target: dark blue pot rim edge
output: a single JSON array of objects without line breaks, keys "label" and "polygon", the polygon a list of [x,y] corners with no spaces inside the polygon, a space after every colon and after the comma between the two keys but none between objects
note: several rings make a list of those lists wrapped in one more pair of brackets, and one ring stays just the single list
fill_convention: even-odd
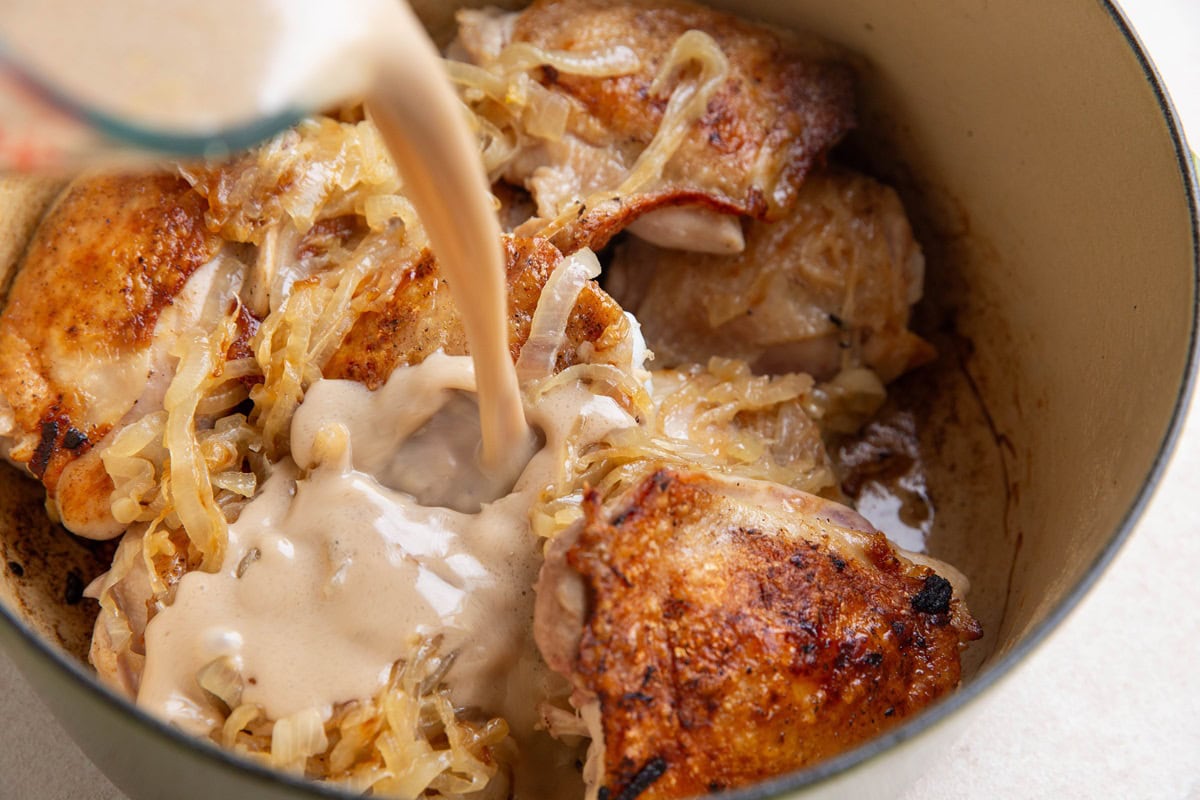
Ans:
[{"label": "dark blue pot rim edge", "polygon": [[[1146,478],[1111,539],[1071,591],[1013,649],[983,671],[959,691],[891,731],[845,753],[806,769],[769,780],[746,789],[721,794],[729,800],[769,800],[841,776],[948,719],[1014,670],[1015,666],[1037,649],[1079,604],[1127,541],[1160,482],[1179,439],[1196,378],[1198,363],[1197,340],[1197,311],[1194,306],[1185,371],[1168,428]],[[37,657],[72,676],[116,713],[127,715],[188,755],[198,754],[209,760],[214,767],[276,786],[288,786],[304,795],[344,800],[359,797],[332,786],[319,784],[248,761],[207,741],[190,736],[151,715],[101,685],[91,671],[26,628],[7,607],[0,605],[0,620],[14,628]],[[1127,18],[1112,0],[1098,0],[1137,58],[1169,130],[1188,203],[1192,238],[1194,303],[1200,296],[1200,191],[1197,187],[1196,165],[1188,149],[1180,121],[1157,72]]]}]

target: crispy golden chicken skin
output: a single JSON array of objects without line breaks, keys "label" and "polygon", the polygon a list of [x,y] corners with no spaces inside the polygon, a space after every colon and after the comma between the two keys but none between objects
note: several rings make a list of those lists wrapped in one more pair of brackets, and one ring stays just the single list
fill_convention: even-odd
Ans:
[{"label": "crispy golden chicken skin", "polygon": [[745,785],[810,764],[872,737],[958,686],[961,650],[980,630],[947,580],[899,555],[881,533],[850,509],[812,495],[766,483],[724,480],[701,473],[663,469],[654,472],[603,510],[593,495],[584,523],[552,544],[539,582],[535,626],[538,643],[550,666],[572,678],[578,703],[598,702],[601,726],[601,796],[658,800],[687,797]]},{"label": "crispy golden chicken skin", "polygon": [[[636,0],[620,4],[597,0],[542,0],[520,13],[511,28],[511,42],[585,55],[625,46],[637,54],[641,67],[631,74],[603,79],[542,68],[539,82],[570,99],[573,107],[564,139],[528,149],[515,163],[508,177],[532,190],[541,216],[550,217],[595,191],[615,188],[654,138],[663,120],[669,94],[651,92],[652,82],[678,39],[691,29],[711,35],[729,61],[729,72],[656,181],[623,198],[587,209],[554,239],[564,253],[586,246],[597,249],[628,224],[653,209],[684,205],[761,218],[777,218],[791,205],[805,176],[854,123],[852,75],[825,47],[694,4],[672,0]],[[496,22],[496,17],[478,13],[460,15],[460,40],[477,63],[495,56],[495,43],[504,39],[476,29]]]},{"label": "crispy golden chicken skin", "polygon": [[143,395],[153,367],[152,342],[160,317],[171,308],[190,276],[215,257],[221,241],[206,230],[203,219],[206,204],[180,177],[162,175],[151,177],[107,177],[79,180],[72,184],[37,229],[12,284],[0,323],[0,395],[11,410],[12,425],[3,435],[9,459],[22,464],[43,481],[53,498],[65,467],[106,435]]},{"label": "crispy golden chicken skin", "polygon": [[[7,431],[0,430],[0,442],[10,460],[24,465],[46,485],[49,500],[69,529],[96,538],[114,537],[124,528],[111,517],[108,500],[113,486],[95,447],[112,431],[159,408],[175,366],[167,351],[174,336],[195,319],[215,289],[205,279],[220,258],[237,259],[222,237],[209,231],[207,201],[181,178],[168,175],[86,178],[75,181],[35,231],[0,318],[0,410],[12,415]],[[394,292],[377,309],[363,314],[325,367],[325,376],[356,379],[376,389],[399,364],[415,364],[440,348],[457,355],[467,352],[461,320],[431,255],[425,250],[415,261],[392,262],[387,268],[405,271]],[[573,309],[558,368],[580,361],[627,358],[629,324],[620,308],[593,283],[588,283]],[[525,340],[542,288],[562,256],[548,241],[506,237],[511,348],[515,360]],[[362,235],[356,216],[323,219],[295,243],[295,261],[316,258]],[[228,356],[243,357],[259,321],[247,312],[248,303],[241,308],[240,333]],[[254,258],[247,262],[232,265],[244,275],[254,272]]]},{"label": "crispy golden chicken skin", "polygon": [[827,379],[844,367],[866,365],[887,382],[933,358],[933,348],[907,328],[911,306],[923,295],[924,258],[895,191],[863,175],[842,170],[827,170],[812,174],[799,191],[795,206],[779,222],[749,222],[744,253],[730,256],[704,255],[661,249],[631,238],[615,253],[607,285],[616,300],[641,320],[648,345],[656,353],[656,366],[685,364],[716,355],[746,360],[759,372],[803,371]]},{"label": "crispy golden chicken skin", "polygon": [[[362,314],[323,370],[325,377],[358,380],[373,389],[383,384],[397,366],[416,364],[438,349],[452,355],[467,354],[466,335],[446,281],[441,278],[431,254],[426,250],[415,263],[407,266],[400,282],[380,309]],[[555,267],[564,259],[561,253],[546,240],[505,236],[504,240],[508,294],[509,349],[515,361],[529,334],[531,322],[542,290]],[[627,344],[629,325],[622,309],[591,280],[582,291],[569,318],[565,343],[558,355],[557,370],[585,360],[621,359],[618,351]]]}]

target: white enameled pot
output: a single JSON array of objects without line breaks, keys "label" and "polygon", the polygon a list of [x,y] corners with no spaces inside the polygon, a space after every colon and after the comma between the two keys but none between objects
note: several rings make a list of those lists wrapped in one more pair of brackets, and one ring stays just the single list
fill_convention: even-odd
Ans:
[{"label": "white enameled pot", "polygon": [[[1119,10],[1107,0],[1018,0],[783,2],[724,2],[740,14],[813,31],[857,54],[862,124],[848,148],[857,161],[901,190],[929,257],[927,296],[917,324],[940,348],[939,363],[908,378],[899,389],[924,423],[923,442],[937,456],[929,485],[939,513],[929,549],[962,569],[972,581],[971,605],[987,634],[970,652],[963,689],[887,734],[824,764],[728,796],[740,798],[895,796],[964,720],[976,698],[1002,679],[1058,624],[1101,573],[1131,529],[1158,478],[1180,425],[1194,370],[1198,265],[1197,183],[1177,121],[1156,76]],[[83,582],[102,567],[94,551],[52,527],[41,512],[40,489],[6,468],[0,476],[0,642],[87,754],[132,798],[295,798],[342,795],[251,765],[162,725],[99,686],[81,657],[90,627],[83,603],[67,603],[68,581]],[[38,184],[0,186],[0,263],[15,260],[49,189]],[[454,6],[430,1],[415,3],[434,31],[443,30]],[[21,575],[4,566],[20,557]]]}]

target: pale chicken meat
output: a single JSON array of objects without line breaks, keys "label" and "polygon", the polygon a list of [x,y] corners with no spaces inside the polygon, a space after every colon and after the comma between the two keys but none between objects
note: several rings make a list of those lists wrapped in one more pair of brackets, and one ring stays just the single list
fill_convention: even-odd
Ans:
[{"label": "pale chicken meat", "polygon": [[[550,221],[569,211],[571,219],[555,230],[555,241],[565,253],[584,246],[597,249],[628,224],[642,218],[637,232],[662,243],[718,252],[736,251],[741,246],[737,215],[776,219],[790,207],[805,176],[854,123],[852,75],[830,47],[678,0],[641,0],[617,4],[595,0],[567,0],[563,2],[537,2],[515,17],[489,12],[460,13],[459,45],[466,56],[486,68],[504,62],[506,48],[526,46],[596,61],[620,52],[636,54],[636,66],[618,75],[597,77],[545,65],[536,80],[570,105],[564,133],[558,138],[540,137],[517,123],[521,142],[503,177],[530,189],[540,217]],[[696,59],[685,56],[669,86],[654,82],[682,37],[691,30],[712,38],[723,54],[727,69],[695,117],[667,115],[672,91],[699,92]],[[620,188],[663,126],[684,125],[678,144],[658,171],[628,193],[601,198],[595,193]],[[656,221],[643,216],[664,207],[676,210]]]},{"label": "pale chicken meat", "polygon": [[647,341],[661,367],[693,362],[714,355],[746,360],[759,372],[801,371],[826,379],[843,369],[866,365],[887,382],[933,358],[933,348],[907,328],[911,307],[923,296],[924,258],[895,191],[860,174],[830,169],[809,176],[787,216],[776,222],[749,222],[744,253],[733,256],[701,255],[665,250],[631,238],[618,250],[610,268],[607,286],[617,301],[640,318]]},{"label": "pale chicken meat", "polygon": [[769,483],[724,479],[693,470],[649,467],[644,479],[602,506],[595,493],[588,499],[585,519],[550,545],[537,588],[535,635],[548,664],[572,680],[574,701],[595,737],[585,774],[592,797],[670,800],[741,787],[812,764],[873,737],[956,688],[961,674],[960,651],[981,632],[949,578],[902,554],[855,511],[822,498]]}]

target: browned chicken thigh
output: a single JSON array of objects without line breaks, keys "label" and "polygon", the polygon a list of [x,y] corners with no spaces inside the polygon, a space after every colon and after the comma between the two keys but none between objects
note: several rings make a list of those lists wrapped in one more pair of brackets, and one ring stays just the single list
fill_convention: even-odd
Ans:
[{"label": "browned chicken thigh", "polygon": [[[567,253],[584,246],[597,249],[632,221],[642,218],[633,230],[658,242],[694,249],[737,250],[738,214],[775,219],[790,207],[805,176],[854,123],[852,76],[829,47],[679,0],[639,0],[620,4],[594,0],[567,0],[563,2],[537,2],[514,18],[483,12],[461,14],[459,40],[466,54],[479,65],[495,65],[507,45],[524,45],[585,58],[620,51],[636,54],[636,68],[621,75],[597,77],[544,66],[538,81],[570,104],[565,133],[556,139],[540,137],[516,121],[522,142],[504,177],[531,190],[542,218],[551,219],[571,209],[570,222],[556,231],[554,241]],[[702,49],[681,59],[679,73],[663,85],[654,83],[682,36],[700,31],[718,45],[728,68],[694,118],[669,119],[671,91],[683,83],[702,84],[704,70]],[[683,122],[679,143],[662,166],[621,196],[588,200],[595,193],[620,187],[662,130]],[[652,211],[686,206],[693,219],[669,213],[654,220]],[[685,94],[703,89],[689,84]]]},{"label": "browned chicken thigh", "polygon": [[[182,298],[188,279],[215,258],[222,242],[204,227],[205,202],[179,177],[163,175],[151,177],[101,177],[76,181],[66,191],[39,226],[14,279],[0,323],[0,398],[12,412],[11,426],[0,437],[6,456],[41,479],[68,525],[79,532],[103,536],[121,532],[87,497],[107,488],[100,460],[85,455],[144,398],[150,407],[161,400],[167,343],[206,302],[207,290]],[[81,455],[88,463],[84,470],[67,469]]]},{"label": "browned chicken thigh", "polygon": [[584,522],[551,544],[539,583],[535,622],[538,643],[550,666],[572,679],[585,721],[599,711],[590,779],[602,796],[654,800],[683,798],[748,784],[801,767],[865,741],[955,688],[960,678],[960,651],[980,630],[949,580],[903,556],[858,513],[828,500],[769,483],[718,478],[704,473],[660,468],[602,508],[593,494]]},{"label": "browned chicken thigh", "polygon": [[[376,309],[361,315],[324,368],[325,377],[355,379],[374,389],[381,385],[397,366],[416,364],[438,349],[455,356],[468,353],[465,333],[448,284],[439,276],[434,259],[427,251],[415,264],[407,265],[405,275],[397,286]],[[591,280],[580,294],[569,318],[564,343],[557,356],[557,369],[585,360],[629,362],[629,324],[620,307]],[[510,351],[515,361],[530,333],[531,320],[543,287],[564,256],[546,240],[504,236],[507,273]]]}]

